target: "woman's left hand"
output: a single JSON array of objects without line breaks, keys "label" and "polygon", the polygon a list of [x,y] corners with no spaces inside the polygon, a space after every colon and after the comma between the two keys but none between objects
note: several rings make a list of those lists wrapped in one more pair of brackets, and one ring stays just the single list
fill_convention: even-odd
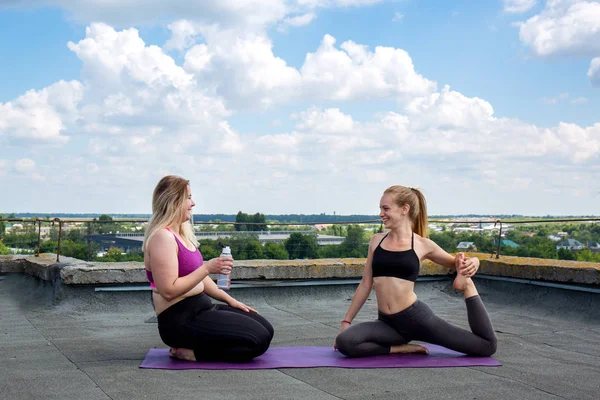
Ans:
[{"label": "woman's left hand", "polygon": [[231,307],[240,309],[246,312],[253,312],[257,313],[257,311],[251,307],[250,307],[239,301],[234,299],[233,301],[228,304],[231,306]]},{"label": "woman's left hand", "polygon": [[465,259],[462,261],[462,265],[459,267],[459,271],[461,275],[468,277],[472,277],[478,270],[480,263],[478,258],[474,257],[470,257],[470,258]]}]

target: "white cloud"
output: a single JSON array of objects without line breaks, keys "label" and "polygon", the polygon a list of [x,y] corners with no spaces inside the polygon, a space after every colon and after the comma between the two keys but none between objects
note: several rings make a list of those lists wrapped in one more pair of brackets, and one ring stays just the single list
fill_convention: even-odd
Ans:
[{"label": "white cloud", "polygon": [[600,86],[600,57],[597,57],[591,60],[589,71],[588,69],[587,75],[590,79],[593,84],[596,85]]},{"label": "white cloud", "polygon": [[316,130],[316,132],[325,134],[329,133],[346,134],[351,132],[354,124],[351,116],[343,114],[338,108],[323,111],[315,107],[314,107],[300,114],[302,122],[297,125],[297,128],[303,130]]},{"label": "white cloud", "polygon": [[532,49],[534,53],[540,56],[565,55],[594,56],[600,54],[600,1],[559,0],[548,0],[545,9],[539,14],[532,17],[525,22],[519,23],[520,39]]},{"label": "white cloud", "polygon": [[15,164],[15,170],[22,173],[27,172],[29,172],[35,169],[36,164],[33,160],[25,158],[26,159],[21,159],[16,161]]},{"label": "white cloud", "polygon": [[[237,28],[241,30],[254,30],[259,32],[287,19],[289,26],[299,26],[310,22],[314,17],[309,17],[319,8],[357,7],[368,6],[382,2],[384,0],[230,0],[208,1],[186,0],[131,0],[109,1],[87,0],[12,0],[13,6],[30,7],[52,5],[62,7],[70,13],[71,17],[81,23],[86,24],[100,21],[118,27],[140,26],[146,24],[157,24],[169,20],[185,19],[204,24],[212,24],[216,22],[223,28]],[[180,49],[191,44],[184,28],[166,45],[166,49]]]},{"label": "white cloud", "polygon": [[411,96],[423,94],[435,89],[435,83],[416,73],[412,60],[406,51],[389,47],[377,46],[374,51],[370,51],[367,46],[359,45],[352,41],[345,41],[338,50],[335,46],[336,39],[326,34],[318,50],[314,53],[307,54],[305,62],[301,69],[303,81],[309,91],[316,97],[326,98],[334,100],[345,100],[361,98],[377,98]]},{"label": "white cloud", "polygon": [[578,98],[571,99],[570,102],[572,104],[584,104],[588,102],[588,99],[584,97],[576,97]]},{"label": "white cloud", "polygon": [[66,82],[60,81],[39,91],[31,90],[13,101],[5,103],[0,103],[0,142],[4,139],[8,144],[28,146],[42,144],[65,144],[69,138],[63,134],[67,123],[73,123],[77,116],[77,108],[83,94],[83,86],[77,81]]},{"label": "white cloud", "polygon": [[560,95],[553,97],[545,97],[541,100],[546,104],[554,105],[563,100],[567,100],[569,98],[569,94],[567,93],[561,93]]},{"label": "white cloud", "polygon": [[535,6],[538,0],[504,0],[504,11],[508,13],[521,13],[525,12],[529,10]]},{"label": "white cloud", "polygon": [[65,0],[51,0],[50,3],[58,4],[71,12],[78,21],[85,23],[96,21],[103,21],[113,25],[122,26],[128,26],[159,22],[167,16],[172,19],[184,18],[202,22],[219,21],[222,25],[251,27],[254,26],[263,27],[283,19],[290,10],[290,6],[285,0],[230,0],[210,1],[174,0],[167,2],[160,0],[128,0],[101,2],[94,0],[81,0],[77,1]]},{"label": "white cloud", "polygon": [[376,47],[373,51],[366,47],[347,40],[337,49],[334,37],[326,34],[316,52],[307,54],[303,65],[299,70],[287,65],[286,61],[274,55],[272,42],[263,34],[243,33],[233,30],[224,31],[215,26],[205,26],[201,28],[205,43],[193,46],[185,56],[185,71],[194,74],[199,86],[209,89],[216,95],[226,99],[228,106],[235,108],[266,108],[299,99],[320,100],[349,100],[365,98],[409,98],[415,95],[423,95],[435,89],[436,83],[428,80],[416,72],[410,56],[404,50],[387,47]]},{"label": "white cloud", "polygon": [[400,22],[404,20],[404,14],[400,12],[395,12],[394,17],[392,19],[393,22]]},{"label": "white cloud", "polygon": [[316,18],[316,14],[313,12],[309,12],[304,14],[298,15],[291,17],[287,17],[283,20],[282,25],[285,26],[299,27],[304,26],[309,24]]},{"label": "white cloud", "polygon": [[183,50],[192,46],[195,42],[195,36],[199,34],[199,29],[198,25],[188,20],[180,19],[168,25],[168,28],[171,32],[171,37],[164,45],[165,50],[169,50],[173,49],[178,50]]},{"label": "white cloud", "polygon": [[570,98],[569,93],[561,93],[560,95],[552,97],[545,97],[541,100],[546,104],[551,105],[555,105],[561,102],[568,102],[571,104],[583,104],[588,102],[588,98],[582,97]]},{"label": "white cloud", "polygon": [[196,73],[200,72],[208,66],[212,60],[212,56],[209,52],[208,47],[204,44],[194,45],[185,55],[184,69],[191,72]]}]

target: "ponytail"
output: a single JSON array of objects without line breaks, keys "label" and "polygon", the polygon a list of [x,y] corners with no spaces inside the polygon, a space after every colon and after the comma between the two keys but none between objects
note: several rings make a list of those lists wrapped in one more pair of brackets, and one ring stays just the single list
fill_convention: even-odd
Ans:
[{"label": "ponytail", "polygon": [[420,190],[414,188],[410,188],[416,196],[418,200],[418,213],[413,220],[413,230],[419,235],[425,238],[428,237],[428,219],[426,201],[423,195]]}]

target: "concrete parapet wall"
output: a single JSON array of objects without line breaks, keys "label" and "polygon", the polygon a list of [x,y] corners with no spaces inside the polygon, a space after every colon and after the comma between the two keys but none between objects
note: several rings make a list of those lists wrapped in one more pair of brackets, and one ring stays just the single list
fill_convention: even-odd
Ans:
[{"label": "concrete parapet wall", "polygon": [[[56,254],[43,254],[38,257],[30,256],[0,256],[0,273],[24,273],[46,280],[60,279],[64,285],[134,284],[147,283],[143,264],[139,262],[123,262],[115,263],[87,262],[61,256],[61,262],[56,264]],[[316,260],[235,260],[232,275],[233,280],[288,280],[361,278],[366,259],[318,259]],[[479,273],[487,275],[556,282],[600,285],[600,264],[584,262],[515,257],[490,258],[488,254],[467,253],[467,256],[477,256],[481,262]],[[421,276],[438,276],[453,273],[449,269],[426,260],[421,266]]]},{"label": "concrete parapet wall", "polygon": [[566,260],[559,260],[506,256],[502,256],[498,259],[494,258],[489,258],[489,254],[484,257],[480,254],[475,254],[480,260],[480,265],[479,274],[534,280],[539,280],[555,282],[600,285],[600,263],[585,262]]}]

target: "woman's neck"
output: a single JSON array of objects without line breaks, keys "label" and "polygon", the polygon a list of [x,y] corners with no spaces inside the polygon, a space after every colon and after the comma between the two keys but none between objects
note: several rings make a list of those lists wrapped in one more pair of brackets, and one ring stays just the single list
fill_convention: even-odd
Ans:
[{"label": "woman's neck", "polygon": [[171,232],[181,236],[181,233],[182,229],[181,228],[181,224],[175,223],[173,223],[167,226],[167,227]]},{"label": "woman's neck", "polygon": [[389,235],[391,239],[395,241],[400,241],[405,240],[411,238],[413,233],[411,221],[406,221],[391,229]]}]

